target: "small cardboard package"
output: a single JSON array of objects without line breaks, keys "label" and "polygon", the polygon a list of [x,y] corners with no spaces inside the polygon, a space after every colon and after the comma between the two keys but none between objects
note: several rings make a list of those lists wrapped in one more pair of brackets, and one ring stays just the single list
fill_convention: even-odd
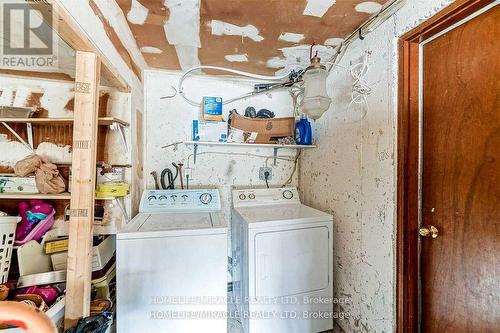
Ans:
[{"label": "small cardboard package", "polygon": [[203,111],[203,120],[208,121],[223,121],[222,112],[222,98],[218,97],[203,97],[203,105],[202,103]]},{"label": "small cardboard package", "polygon": [[193,141],[212,142],[227,142],[227,134],[228,130],[226,122],[205,122],[197,120],[193,120]]},{"label": "small cardboard package", "polygon": [[0,193],[31,193],[29,194],[39,193],[36,183],[35,177],[31,176],[23,177],[14,176],[13,174],[0,174]]},{"label": "small cardboard package", "polygon": [[235,114],[233,114],[231,118],[231,132],[228,141],[233,142],[260,143],[266,144],[277,143],[278,139],[288,137],[295,137],[295,117],[288,117],[264,119],[250,118]]}]

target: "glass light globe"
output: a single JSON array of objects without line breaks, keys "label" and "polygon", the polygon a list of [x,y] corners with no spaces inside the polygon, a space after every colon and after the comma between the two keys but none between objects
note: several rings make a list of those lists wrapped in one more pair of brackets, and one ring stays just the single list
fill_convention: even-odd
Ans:
[{"label": "glass light globe", "polygon": [[326,88],[326,81],[328,74],[325,66],[321,65],[320,58],[316,57],[311,59],[311,65],[307,68],[303,78],[305,90],[302,105],[302,111],[314,120],[318,119],[328,110],[331,103],[331,98],[328,96]]}]

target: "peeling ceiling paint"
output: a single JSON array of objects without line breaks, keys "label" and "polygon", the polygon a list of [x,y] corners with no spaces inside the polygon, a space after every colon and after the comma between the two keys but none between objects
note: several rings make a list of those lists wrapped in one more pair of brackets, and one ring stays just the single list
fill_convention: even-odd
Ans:
[{"label": "peeling ceiling paint", "polygon": [[[277,75],[284,74],[291,69],[296,66],[307,67],[310,62],[309,55],[310,45],[297,45],[297,46],[281,48],[280,50],[282,54],[281,56],[271,58],[266,63],[268,67],[278,69],[282,69],[276,72]],[[313,49],[318,52],[318,56],[324,61],[328,61],[335,53],[335,48],[319,45]]]},{"label": "peeling ceiling paint", "polygon": [[288,42],[298,43],[302,41],[305,37],[304,34],[301,34],[284,32],[280,35],[279,40],[280,40]]},{"label": "peeling ceiling paint", "polygon": [[323,17],[323,16],[328,10],[331,6],[335,4],[336,0],[307,0],[307,4],[305,9],[304,10],[303,14],[306,15],[310,16]]},{"label": "peeling ceiling paint", "polygon": [[248,56],[245,54],[234,54],[232,55],[226,55],[225,58],[227,61],[232,62],[247,62],[248,60]]},{"label": "peeling ceiling paint", "polygon": [[224,22],[216,20],[212,20],[210,25],[212,30],[212,34],[215,35],[220,36],[224,35],[235,36],[247,37],[251,39],[256,42],[260,42],[265,38],[259,35],[259,31],[254,25],[239,26]]},{"label": "peeling ceiling paint", "polygon": [[199,0],[165,0],[164,5],[170,10],[170,18],[165,22],[164,27],[165,35],[169,43],[175,46],[176,53],[182,70],[186,70],[192,67],[200,65],[198,57],[198,50],[201,46],[200,35],[200,9]]},{"label": "peeling ceiling paint", "polygon": [[334,47],[339,45],[345,40],[342,38],[328,38],[324,43],[324,45],[329,46],[334,46]]},{"label": "peeling ceiling paint", "polygon": [[127,18],[129,22],[140,25],[144,24],[148,15],[149,11],[146,7],[145,7],[137,0],[131,0],[131,8],[127,15]]},{"label": "peeling ceiling paint", "polygon": [[373,14],[377,13],[378,12],[382,9],[382,5],[376,2],[370,1],[366,1],[356,5],[355,10],[358,12]]},{"label": "peeling ceiling paint", "polygon": [[160,49],[155,47],[145,46],[143,47],[141,47],[140,51],[143,53],[156,54],[160,54],[164,52]]},{"label": "peeling ceiling paint", "polygon": [[200,13],[199,0],[165,0],[164,3],[170,12],[170,18],[166,21],[164,26],[166,38],[170,44],[175,45],[190,46],[199,48],[201,47],[200,36]]},{"label": "peeling ceiling paint", "polygon": [[[389,0],[375,0],[371,1],[357,0],[266,0],[234,0],[230,1],[214,0],[115,0],[127,17],[130,12],[137,11],[135,1],[149,10],[143,24],[136,24],[134,19],[127,21],[130,29],[145,60],[150,67],[171,70],[181,70],[197,64],[220,66],[263,74],[273,74],[297,63],[308,63],[309,50],[306,46],[314,42],[328,50],[326,57],[345,38],[355,30],[372,15],[368,10],[373,11],[375,7],[365,3],[374,3],[380,7]],[[297,47],[291,56],[284,55],[290,47]]]}]

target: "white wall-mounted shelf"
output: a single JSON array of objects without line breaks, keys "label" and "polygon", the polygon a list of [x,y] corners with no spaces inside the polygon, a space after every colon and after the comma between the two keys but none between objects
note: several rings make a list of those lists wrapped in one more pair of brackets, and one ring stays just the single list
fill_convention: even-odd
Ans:
[{"label": "white wall-mounted shelf", "polygon": [[273,144],[246,143],[221,142],[216,142],[194,141],[184,141],[184,144],[194,146],[194,156],[193,160],[196,165],[196,159],[198,146],[202,145],[205,146],[230,147],[235,147],[258,148],[270,148],[274,150],[274,165],[276,165],[276,160],[277,154],[279,149],[309,149],[316,148],[316,145],[295,145]]},{"label": "white wall-mounted shelf", "polygon": [[216,142],[194,141],[183,141],[187,145],[196,145],[219,146],[237,146],[253,148],[258,148],[262,147],[266,148],[289,149],[316,148],[316,145],[294,145],[272,144],[246,143],[221,142]]}]

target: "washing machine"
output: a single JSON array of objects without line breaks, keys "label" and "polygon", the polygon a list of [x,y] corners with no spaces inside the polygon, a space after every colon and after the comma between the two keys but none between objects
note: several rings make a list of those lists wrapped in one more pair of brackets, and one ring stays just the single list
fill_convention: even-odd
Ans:
[{"label": "washing machine", "polygon": [[277,188],[273,189],[256,189],[232,190],[233,207],[231,233],[231,257],[232,284],[231,307],[235,313],[230,314],[241,321],[244,333],[315,333],[333,329],[333,290],[332,283],[333,265],[332,216],[302,204],[296,188]]},{"label": "washing machine", "polygon": [[220,214],[221,202],[218,190],[148,190],[143,193],[140,205],[140,213],[133,219],[125,230],[117,234],[116,256],[117,286],[117,332],[123,333],[158,332],[185,333],[206,332],[227,333],[227,262],[228,258],[227,227]]}]

